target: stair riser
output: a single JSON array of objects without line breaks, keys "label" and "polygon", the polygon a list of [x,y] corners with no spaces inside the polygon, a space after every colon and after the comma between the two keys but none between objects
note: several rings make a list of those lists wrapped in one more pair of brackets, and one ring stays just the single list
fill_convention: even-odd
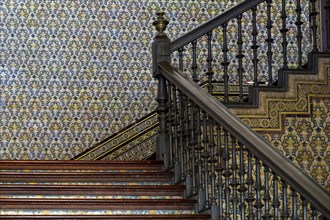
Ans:
[{"label": "stair riser", "polygon": [[[31,215],[36,216],[34,215],[45,216],[52,216],[69,215],[79,217],[77,216],[90,215],[96,216],[99,215],[104,215],[110,217],[114,215],[174,215],[195,214],[192,210],[187,209],[187,210],[181,209],[183,210],[163,210],[139,209],[123,210],[119,209],[111,210],[83,210],[85,211],[77,210],[65,210],[43,209],[33,209],[35,210],[27,209],[26,210],[22,209],[18,210],[14,209],[0,209],[0,219],[5,216],[15,215],[16,216],[22,216],[22,217]],[[158,219],[157,217],[153,219]],[[4,218],[7,219],[7,217]]]},{"label": "stair riser", "polygon": [[62,219],[60,220],[67,219],[90,219],[94,220],[105,219],[116,219],[137,220],[148,220],[152,219],[153,220],[157,219],[158,220],[163,219],[174,220],[178,219],[183,220],[192,220],[190,219],[204,220],[211,219],[209,215],[197,215],[180,213],[179,215],[166,214],[156,215],[149,215],[145,214],[141,215],[132,215],[134,214],[126,215],[103,215],[105,216],[98,215],[86,216],[88,215],[80,216],[61,215],[53,216],[38,215],[28,216],[26,215],[17,217],[17,215],[13,216],[6,215],[4,219],[13,219],[17,220],[24,219]]}]

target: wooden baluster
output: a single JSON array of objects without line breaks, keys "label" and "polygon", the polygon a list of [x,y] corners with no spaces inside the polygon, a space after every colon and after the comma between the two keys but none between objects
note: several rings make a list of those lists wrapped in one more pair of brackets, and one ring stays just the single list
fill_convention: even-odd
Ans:
[{"label": "wooden baluster", "polygon": [[256,86],[258,85],[258,50],[259,46],[257,44],[257,37],[258,33],[257,26],[257,19],[256,21],[257,13],[257,8],[256,6],[252,8],[252,20],[253,28],[252,32],[253,40],[253,44],[251,47],[251,48],[253,51],[253,58],[252,62],[253,62],[254,73],[254,77],[253,81],[254,81],[253,85]]},{"label": "wooden baluster", "polygon": [[264,205],[265,207],[264,212],[263,219],[271,219],[270,213],[270,206],[269,202],[271,198],[270,195],[269,190],[270,192],[269,183],[269,169],[265,164],[264,166],[264,183],[265,187],[264,192],[264,196],[263,201],[264,199]]},{"label": "wooden baluster", "polygon": [[307,220],[308,218],[307,205],[308,205],[307,201],[303,198],[302,199],[302,214],[303,220]]},{"label": "wooden baluster", "polygon": [[[180,90],[178,94],[179,100],[179,116],[178,114],[179,120],[179,128],[178,132],[179,136],[180,157],[180,181],[184,181],[185,174],[184,173],[184,155],[183,142],[184,128],[184,124],[183,119],[184,121],[183,110],[183,95],[181,91]],[[179,58],[179,68],[182,72],[183,70],[183,53],[184,49],[183,47],[179,49],[178,48]]]},{"label": "wooden baluster", "polygon": [[198,161],[198,204],[198,210],[200,211],[204,209],[205,203],[205,193],[203,187],[203,183],[202,164],[202,151],[201,134],[202,136],[201,127],[201,115],[200,108],[198,107],[196,107],[197,123],[196,127],[197,127],[196,135],[197,137],[197,148],[196,146]]},{"label": "wooden baluster", "polygon": [[325,52],[330,52],[330,0],[327,0],[326,3],[325,8],[324,6],[325,12],[325,20],[324,24],[325,22],[326,31],[325,36],[326,34],[326,43]]},{"label": "wooden baluster", "polygon": [[203,112],[203,137],[204,153],[203,157],[204,161],[204,180],[205,204],[205,209],[208,209],[209,207],[209,186],[208,167],[208,160],[209,156],[208,151],[208,137],[207,120],[207,116],[205,112]]},{"label": "wooden baluster", "polygon": [[242,34],[242,15],[240,15],[237,17],[238,25],[238,39],[237,43],[238,47],[238,55],[235,56],[238,58],[238,67],[239,85],[239,102],[243,102],[243,74],[244,70],[243,65],[243,58],[244,58],[242,46],[243,45]]},{"label": "wooden baluster", "polygon": [[210,202],[212,214],[213,217],[218,215],[218,210],[216,202],[216,193],[215,188],[216,184],[215,165],[215,161],[216,163],[214,151],[215,151],[214,130],[214,120],[211,118],[209,118],[210,134],[209,151],[210,149],[210,157],[209,161],[210,165],[210,171],[211,189]]},{"label": "wooden baluster", "polygon": [[197,67],[198,69],[197,62],[197,53],[196,55],[197,50],[196,45],[197,47],[197,40],[193,40],[195,41],[192,41],[192,48],[193,56],[192,71],[192,77],[193,81],[197,83],[199,81],[197,77]]},{"label": "wooden baluster", "polygon": [[178,128],[179,124],[178,117],[178,108],[177,91],[176,86],[172,85],[173,101],[173,126],[174,140],[173,138],[174,146],[174,169],[175,173],[174,182],[179,184],[181,175],[181,171],[180,166],[181,168],[179,157],[180,153],[179,152],[179,135]]},{"label": "wooden baluster", "polygon": [[207,33],[207,39],[208,51],[207,64],[208,70],[206,74],[207,74],[208,78],[208,91],[211,95],[212,93],[213,88],[212,81],[214,73],[212,69],[212,59],[213,61],[212,52],[212,31],[211,31]]},{"label": "wooden baluster", "polygon": [[223,182],[222,175],[223,169],[222,164],[222,160],[223,160],[222,156],[221,141],[221,128],[219,124],[217,124],[217,155],[218,165],[217,169],[218,179],[218,190],[219,208],[219,218],[222,219],[223,217],[223,185],[222,180]]},{"label": "wooden baluster", "polygon": [[240,145],[239,156],[239,176],[240,180],[239,184],[240,186],[239,190],[240,194],[240,209],[241,219],[245,219],[245,211],[246,207],[245,202],[245,193],[247,189],[245,186],[245,179],[244,177],[246,172],[245,170],[245,166],[244,162],[245,162],[244,156],[244,152],[243,145],[242,144],[238,144]]},{"label": "wooden baluster", "polygon": [[311,11],[310,13],[311,21],[312,37],[312,50],[313,52],[317,52],[318,51],[317,42],[317,18],[318,12],[316,10],[316,1],[318,0],[310,0],[312,5]]},{"label": "wooden baluster", "polygon": [[183,70],[183,54],[184,48],[183,47],[179,49],[178,48],[179,58],[179,68],[182,72]]},{"label": "wooden baluster", "polygon": [[180,90],[179,93],[179,132],[178,130],[179,136],[179,141],[180,153],[180,157],[181,181],[184,181],[185,180],[185,176],[184,157],[184,107],[183,94]]},{"label": "wooden baluster", "polygon": [[282,29],[280,31],[282,34],[282,43],[283,61],[283,67],[284,69],[288,68],[287,53],[287,35],[288,29],[286,27],[286,17],[287,19],[286,10],[286,0],[282,0],[282,10],[281,14],[282,24]]},{"label": "wooden baluster", "polygon": [[192,184],[191,182],[192,190],[191,194],[195,196],[197,187],[196,186],[196,167],[195,162],[196,164],[195,154],[196,140],[196,136],[195,119],[196,121],[195,113],[196,107],[192,100],[191,102],[190,100],[190,125],[189,132],[190,130],[189,146],[191,154],[191,166],[192,180],[191,178]]},{"label": "wooden baluster", "polygon": [[231,157],[232,165],[231,169],[232,175],[231,174],[232,179],[231,185],[232,187],[232,203],[233,215],[232,219],[235,220],[237,219],[237,205],[238,201],[237,190],[238,183],[236,173],[237,169],[236,152],[236,139],[232,136],[231,135],[231,139],[232,155]]},{"label": "wooden baluster", "polygon": [[256,195],[256,202],[255,207],[257,211],[257,218],[255,219],[260,220],[261,218],[261,213],[263,205],[261,201],[261,192],[262,188],[261,181],[260,164],[259,158],[258,160],[257,157],[255,161],[256,165],[256,173],[255,171],[256,179],[256,183],[255,187]]},{"label": "wooden baluster", "polygon": [[229,102],[228,90],[229,84],[228,86],[229,82],[228,68],[229,64],[227,52],[230,50],[228,50],[227,41],[227,23],[225,23],[222,25],[223,29],[223,41],[224,39],[223,46],[223,50],[222,50],[224,54],[223,53],[224,58],[223,62],[221,64],[223,65],[224,69],[224,77],[223,75],[224,81],[224,98],[224,102]]},{"label": "wooden baluster", "polygon": [[274,220],[278,220],[279,218],[279,213],[278,215],[280,203],[279,199],[278,190],[278,177],[274,172],[273,177],[273,205],[272,203],[273,209],[273,216]]},{"label": "wooden baluster", "polygon": [[168,99],[167,106],[168,111],[167,124],[168,128],[167,128],[169,140],[169,155],[170,167],[173,167],[174,163],[173,158],[173,139],[172,124],[172,120],[173,120],[171,116],[172,114],[172,83],[168,81],[167,84]]},{"label": "wooden baluster", "polygon": [[192,194],[192,183],[191,158],[190,142],[189,123],[190,125],[189,114],[189,97],[185,96],[184,103],[184,110],[185,108],[184,115],[184,122],[185,126],[184,130],[185,146],[185,155],[186,159],[185,162],[186,168],[185,166],[186,172],[185,181],[186,189],[186,193],[187,197],[190,197]]},{"label": "wooden baluster", "polygon": [[303,22],[301,20],[301,16],[302,10],[300,0],[296,0],[296,7],[297,19],[295,23],[297,27],[297,38],[298,56],[298,68],[302,68],[302,36],[302,26]]},{"label": "wooden baluster", "polygon": [[268,45],[267,57],[268,59],[268,76],[269,74],[268,82],[269,86],[272,85],[273,82],[272,69],[273,54],[272,49],[272,44],[274,40],[271,33],[272,31],[272,27],[271,8],[272,0],[267,0],[267,27],[266,25],[267,31],[267,37],[266,41]]},{"label": "wooden baluster", "polygon": [[254,216],[253,203],[255,199],[254,195],[255,195],[253,191],[253,186],[254,182],[252,172],[253,172],[252,161],[253,155],[250,153],[248,153],[248,174],[247,178],[248,190],[248,194],[246,200],[248,203],[248,218],[249,220],[253,220],[255,215]]},{"label": "wooden baluster", "polygon": [[225,169],[223,175],[225,178],[225,190],[224,188],[225,194],[225,207],[226,205],[225,214],[225,218],[226,220],[230,220],[231,218],[230,213],[231,215],[230,209],[231,211],[230,204],[230,199],[231,201],[230,194],[230,189],[229,185],[230,179],[231,174],[229,165],[230,163],[229,144],[228,135],[228,131],[224,130],[224,142],[225,150],[224,154],[225,164]]},{"label": "wooden baluster", "polygon": [[298,211],[297,204],[298,206],[297,201],[297,192],[295,190],[291,188],[292,194],[292,209],[291,220],[298,220]]},{"label": "wooden baluster", "polygon": [[284,182],[282,182],[282,201],[283,199],[282,204],[282,218],[283,220],[287,220],[289,216],[289,213],[287,205],[287,184]]},{"label": "wooden baluster", "polygon": [[318,213],[316,209],[317,208],[312,207],[312,220],[317,220],[317,217]]}]

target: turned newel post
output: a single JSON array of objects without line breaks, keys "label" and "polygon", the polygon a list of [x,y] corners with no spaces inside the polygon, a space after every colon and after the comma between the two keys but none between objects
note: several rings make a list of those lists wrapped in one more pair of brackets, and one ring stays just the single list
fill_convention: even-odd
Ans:
[{"label": "turned newel post", "polygon": [[158,93],[157,97],[158,107],[159,129],[159,134],[158,134],[156,150],[157,160],[164,160],[164,168],[165,170],[169,168],[170,152],[169,140],[167,130],[167,120],[168,114],[167,103],[168,99],[166,81],[165,77],[161,73],[158,67],[158,63],[163,61],[170,62],[170,45],[171,43],[169,39],[164,33],[166,27],[169,22],[165,20],[163,12],[157,12],[157,20],[154,21],[153,24],[158,32],[157,36],[155,38],[152,46],[153,60],[153,75],[158,81]]}]

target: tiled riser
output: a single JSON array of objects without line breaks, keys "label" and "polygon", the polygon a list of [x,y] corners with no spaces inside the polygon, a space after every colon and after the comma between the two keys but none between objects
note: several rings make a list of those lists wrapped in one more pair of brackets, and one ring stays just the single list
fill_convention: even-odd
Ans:
[{"label": "tiled riser", "polygon": [[195,213],[191,210],[178,210],[180,211],[174,210],[176,211],[170,210],[109,210],[83,210],[85,211],[79,210],[80,211],[74,210],[18,210],[2,209],[0,210],[0,214],[1,216],[12,215],[17,215],[21,216],[30,215],[143,215],[158,214],[162,215],[177,214],[177,215],[184,214],[193,214]]}]

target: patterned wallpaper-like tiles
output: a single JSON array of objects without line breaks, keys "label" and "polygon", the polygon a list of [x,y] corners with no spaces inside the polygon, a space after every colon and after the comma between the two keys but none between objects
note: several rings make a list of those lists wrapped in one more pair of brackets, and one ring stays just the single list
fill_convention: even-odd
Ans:
[{"label": "patterned wallpaper-like tiles", "polygon": [[161,9],[166,11],[170,21],[169,32],[172,40],[241,1],[186,1],[124,0],[120,1],[46,0],[21,1],[17,0],[0,0],[0,150],[0,159],[37,159],[49,160],[70,159],[103,139],[116,132],[155,109],[156,85],[150,70],[151,64],[150,44],[155,32],[151,24],[155,16],[155,12]]}]

